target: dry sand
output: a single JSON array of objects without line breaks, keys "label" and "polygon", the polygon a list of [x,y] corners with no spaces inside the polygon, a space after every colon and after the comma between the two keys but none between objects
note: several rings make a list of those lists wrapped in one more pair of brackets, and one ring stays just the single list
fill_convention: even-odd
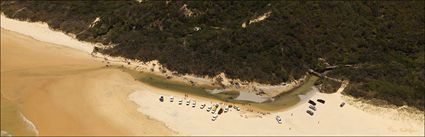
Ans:
[{"label": "dry sand", "polygon": [[[185,105],[179,106],[177,103],[180,98],[184,98],[184,94],[155,88],[135,81],[127,74],[115,69],[104,69],[100,61],[95,61],[85,52],[79,52],[69,49],[33,40],[15,33],[2,30],[2,54],[1,61],[2,85],[1,89],[4,96],[11,100],[20,104],[23,113],[36,127],[42,135],[104,135],[108,134],[123,135],[143,135],[147,134],[162,135],[178,134],[189,135],[424,135],[424,129],[423,111],[416,115],[412,114],[402,119],[393,119],[400,113],[395,109],[389,109],[383,108],[379,110],[387,113],[377,113],[363,110],[358,104],[348,97],[341,95],[340,91],[334,94],[327,94],[319,93],[316,88],[311,92],[296,106],[284,111],[263,115],[256,112],[249,112],[245,106],[240,112],[230,108],[230,112],[220,115],[216,121],[211,121],[212,114],[200,109],[199,104],[204,103],[210,104],[219,101],[198,97],[189,97],[197,99],[197,107],[193,108]],[[306,112],[309,104],[305,101],[309,99],[315,100],[319,98],[326,100],[326,104],[318,104],[314,116],[309,116]],[[158,99],[160,95],[175,96],[175,101],[171,104],[167,99],[161,103]],[[283,124],[279,125],[275,119],[276,115],[282,116]],[[343,108],[339,107],[340,102],[348,102]],[[379,108],[362,104],[360,105],[375,108]]]},{"label": "dry sand", "polygon": [[[274,112],[270,114],[263,115],[256,112],[249,112],[243,106],[241,112],[231,108],[229,112],[218,116],[216,121],[211,120],[212,114],[203,109],[199,108],[200,104],[205,103],[209,106],[220,102],[214,101],[195,99],[198,105],[194,108],[184,105],[178,105],[177,101],[185,97],[181,95],[177,96],[171,93],[167,94],[163,92],[159,94],[157,91],[148,89],[140,90],[130,94],[129,99],[135,101],[139,106],[139,111],[155,119],[165,122],[166,125],[184,135],[354,135],[358,136],[363,135],[424,135],[424,122],[420,120],[407,118],[402,120],[393,119],[388,117],[400,115],[396,111],[391,112],[392,109],[381,108],[385,113],[378,114],[371,112],[367,112],[352,105],[359,102],[354,102],[346,101],[340,93],[330,94],[320,93],[315,87],[304,100],[295,107],[282,112]],[[317,104],[317,110],[312,117],[306,113],[309,105],[306,100],[310,99],[315,100],[320,98],[326,100],[325,104]],[[159,95],[167,95],[165,102],[160,103],[158,99]],[[275,119],[278,114],[283,120],[283,124],[278,124]],[[175,102],[170,103],[168,97],[172,95],[175,97]],[[348,102],[344,107],[339,106],[341,102]],[[422,117],[419,115],[409,115],[413,117]]]}]

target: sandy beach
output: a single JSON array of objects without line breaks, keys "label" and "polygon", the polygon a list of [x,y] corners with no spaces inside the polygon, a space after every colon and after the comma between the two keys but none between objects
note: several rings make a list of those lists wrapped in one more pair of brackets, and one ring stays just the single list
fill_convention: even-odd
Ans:
[{"label": "sandy beach", "polygon": [[139,85],[134,82],[131,76],[118,70],[110,69],[103,69],[103,64],[92,59],[89,54],[68,48],[34,40],[32,38],[1,29],[1,46],[2,50],[1,59],[1,90],[4,97],[18,104],[20,110],[35,126],[39,132],[39,135],[133,135],[137,134],[156,135],[170,135],[172,132],[160,122],[151,119],[136,111],[136,107],[133,102],[127,101],[127,95],[134,90],[131,85]]},{"label": "sandy beach", "polygon": [[[41,38],[25,36],[34,24],[21,22],[14,27],[8,27],[8,30],[1,29],[1,90],[2,96],[17,104],[17,108],[28,120],[32,122],[40,135],[353,135],[357,136],[366,135],[410,135],[424,136],[424,121],[423,112],[413,110],[408,112],[401,108],[385,108],[373,106],[356,100],[341,94],[343,87],[336,93],[332,94],[321,93],[314,87],[305,95],[301,96],[301,101],[291,108],[275,112],[261,112],[254,110],[249,106],[238,105],[242,110],[231,109],[226,113],[220,114],[215,121],[210,120],[214,115],[204,109],[215,103],[230,105],[229,103],[207,98],[195,96],[186,97],[186,99],[196,100],[196,107],[186,106],[185,102],[179,106],[178,101],[185,98],[185,94],[157,88],[137,81],[130,75],[118,69],[104,67],[106,63],[91,56],[89,48],[72,46],[85,44],[69,38],[70,44],[66,40],[41,42],[51,35],[63,35],[57,32],[41,29],[46,35],[40,33]],[[309,109],[308,99],[316,101],[317,105],[312,117],[305,112]],[[279,125],[275,119],[276,116],[280,116],[283,122]],[[317,99],[326,100],[325,104],[317,103]],[[166,97],[164,102],[158,101],[161,95]],[[203,109],[198,108],[204,102],[207,107]],[[174,96],[174,102],[169,101],[169,96]],[[27,29],[18,29],[20,26],[27,26]],[[345,101],[345,106],[339,107]]]},{"label": "sandy beach", "polygon": [[[162,104],[156,99],[161,95],[151,90],[141,90],[130,94],[129,98],[139,105],[138,111],[165,122],[168,127],[181,133],[191,135],[354,135],[358,136],[369,135],[423,135],[424,131],[423,120],[413,119],[394,119],[394,116],[401,115],[399,111],[391,111],[392,109],[381,108],[383,112],[379,113],[375,111],[371,112],[367,112],[352,105],[353,102],[347,97],[343,97],[340,93],[330,94],[321,93],[315,88],[301,102],[291,109],[280,112],[273,112],[270,114],[262,115],[255,111],[250,113],[245,107],[240,111],[231,108],[229,112],[219,115],[216,121],[211,120],[213,115],[204,109],[200,109],[199,105],[204,103],[208,106],[218,102],[195,99],[197,104],[196,108],[184,105],[178,105],[177,101],[172,102],[168,102],[168,97]],[[308,99],[316,100],[317,99],[325,99],[325,104],[318,103],[316,107],[317,109],[312,117],[305,112],[308,110],[309,103],[306,103]],[[283,124],[278,124],[274,118],[279,115],[283,120]],[[179,96],[173,95],[176,101],[185,97]],[[343,108],[338,105],[343,102],[347,102]],[[416,117],[420,117],[420,114],[410,116]],[[365,106],[374,107],[366,104],[362,104]]]}]

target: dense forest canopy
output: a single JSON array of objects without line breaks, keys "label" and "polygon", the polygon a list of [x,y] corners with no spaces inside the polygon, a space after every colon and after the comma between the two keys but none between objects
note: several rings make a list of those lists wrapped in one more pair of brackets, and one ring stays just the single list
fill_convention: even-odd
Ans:
[{"label": "dense forest canopy", "polygon": [[[46,2],[34,1],[1,1],[1,10],[7,17],[24,20],[47,22],[51,28],[76,35],[79,40],[118,45],[112,48],[99,51],[106,54],[147,61],[156,59],[168,68],[183,73],[213,76],[222,72],[231,78],[275,84],[302,77],[310,69],[323,70],[326,64],[352,67],[338,67],[327,74],[332,77],[350,80],[350,84],[345,93],[357,97],[382,99],[397,105],[410,105],[424,110],[425,101],[424,70],[424,1],[260,1],[188,1],[182,0],[160,1],[147,1],[142,2],[134,1],[50,1]],[[269,16],[262,21],[251,23],[249,21],[269,12]],[[92,23],[98,18],[98,22]]]}]

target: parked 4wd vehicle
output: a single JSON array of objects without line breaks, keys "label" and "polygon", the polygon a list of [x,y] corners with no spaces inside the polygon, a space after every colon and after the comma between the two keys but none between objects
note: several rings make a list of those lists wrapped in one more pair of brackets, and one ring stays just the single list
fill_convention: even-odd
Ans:
[{"label": "parked 4wd vehicle", "polygon": [[215,121],[217,119],[218,115],[216,114],[214,114],[212,118],[212,121]]},{"label": "parked 4wd vehicle", "polygon": [[310,110],[305,111],[311,116],[313,116],[315,114]]},{"label": "parked 4wd vehicle", "polygon": [[310,103],[312,105],[316,105],[316,103],[314,101],[310,100],[307,102]]},{"label": "parked 4wd vehicle", "polygon": [[206,105],[207,104],[202,104],[200,107],[200,109],[203,109]]},{"label": "parked 4wd vehicle", "polygon": [[282,124],[282,120],[280,116],[276,116],[276,121],[280,124]]},{"label": "parked 4wd vehicle", "polygon": [[170,102],[173,102],[174,98],[172,95],[170,98]]},{"label": "parked 4wd vehicle", "polygon": [[187,100],[186,106],[187,105],[188,106],[190,104],[190,100]]},{"label": "parked 4wd vehicle", "polygon": [[229,107],[227,105],[224,109],[224,112],[227,113],[229,109]]},{"label": "parked 4wd vehicle", "polygon": [[325,104],[325,101],[322,99],[317,99],[317,102],[319,102],[323,104]]},{"label": "parked 4wd vehicle", "polygon": [[193,101],[192,106],[194,109],[196,105],[196,101]]},{"label": "parked 4wd vehicle", "polygon": [[316,111],[316,107],[312,105],[310,105],[309,108],[315,111]]},{"label": "parked 4wd vehicle", "polygon": [[345,102],[342,102],[340,105],[340,107],[343,107],[345,104]]},{"label": "parked 4wd vehicle", "polygon": [[164,97],[162,96],[161,95],[159,99],[162,103],[164,101]]}]

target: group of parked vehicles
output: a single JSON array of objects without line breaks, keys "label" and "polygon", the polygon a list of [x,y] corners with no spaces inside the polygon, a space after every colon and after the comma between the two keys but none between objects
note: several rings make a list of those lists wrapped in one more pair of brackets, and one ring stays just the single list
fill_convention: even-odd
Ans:
[{"label": "group of parked vehicles", "polygon": [[[235,110],[240,111],[240,108],[236,106],[228,105],[224,105],[224,107],[219,107],[221,106],[217,103],[207,107],[205,103],[202,103],[199,108],[202,109],[206,108],[206,112],[212,112],[210,113],[214,115],[213,116],[211,120],[214,121],[219,117],[217,116],[223,114],[221,113],[226,113],[228,112],[230,108],[234,108]],[[308,101],[309,105],[309,109],[305,112],[311,116],[315,115],[314,114],[314,111],[317,111],[316,105],[318,104],[315,101],[311,100]],[[276,118],[275,118],[278,124],[282,124],[283,122],[282,118],[280,116],[276,116]],[[322,104],[325,104],[325,100],[321,99],[317,99],[316,101]],[[195,108],[196,106],[196,101],[194,100],[192,100],[192,108]],[[183,99],[180,99],[178,102],[179,106],[183,104]],[[159,100],[162,102],[164,102],[164,97],[162,96],[160,96]],[[186,105],[189,106],[191,101],[190,99],[186,101]],[[174,101],[174,97],[172,96],[170,96],[170,102],[172,102]],[[340,107],[343,107],[345,104],[343,101],[340,105]],[[214,112],[219,111],[216,113]]]},{"label": "group of parked vehicles", "polygon": [[[309,100],[308,103],[310,104],[309,107],[310,109],[305,112],[311,116],[315,115],[314,114],[313,110],[314,111],[317,111],[316,104],[317,103],[311,100]],[[321,99],[317,99],[317,102],[324,104],[325,102],[325,101]]]},{"label": "group of parked vehicles", "polygon": [[[310,110],[305,111],[311,116],[315,115],[314,114],[313,110],[314,111],[317,111],[316,104],[314,101],[310,100],[307,102],[311,105],[309,105]],[[320,103],[325,104],[325,100],[321,99],[320,99],[315,100]],[[345,104],[345,102],[342,102],[340,105],[340,107],[343,107]]]},{"label": "group of parked vehicles", "polygon": [[[206,109],[207,112],[211,112],[213,115],[212,119],[210,120],[215,121],[217,119],[218,115],[223,114],[221,113],[226,113],[230,110],[229,109],[233,107],[235,110],[240,111],[240,108],[236,106],[229,105],[225,105],[225,106],[220,108],[220,105],[216,103],[217,104],[211,105],[213,106],[208,106]],[[196,106],[196,101],[194,100],[190,100],[190,99],[186,101],[186,106],[189,106],[192,101],[192,108],[195,108]],[[207,106],[206,105],[204,102],[203,104],[201,104],[199,108],[202,109],[203,109]],[[159,100],[160,102],[164,102],[164,96],[160,96]],[[181,99],[178,101],[178,105],[182,105],[183,103],[183,99]],[[172,96],[169,97],[170,101],[171,102],[173,102],[174,101],[174,97]],[[216,113],[214,112],[219,111]]]}]

